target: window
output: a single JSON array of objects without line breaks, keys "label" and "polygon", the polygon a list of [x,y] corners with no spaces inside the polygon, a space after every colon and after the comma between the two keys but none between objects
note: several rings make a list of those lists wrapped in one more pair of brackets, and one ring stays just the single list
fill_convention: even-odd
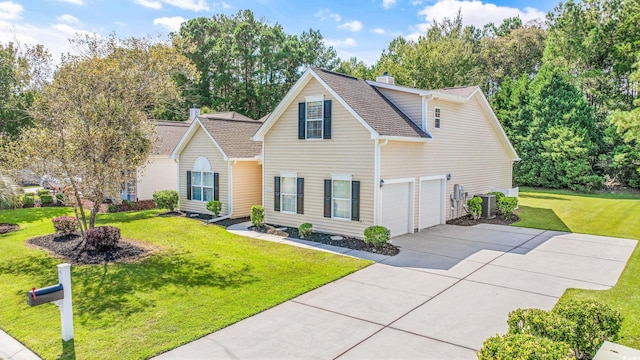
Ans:
[{"label": "window", "polygon": [[296,177],[290,176],[281,176],[281,211],[286,212],[296,213],[296,202],[297,194]]},{"label": "window", "polygon": [[319,98],[319,100],[306,101],[306,139],[323,139],[323,100]]},{"label": "window", "polygon": [[440,129],[439,128],[441,127],[441,112],[440,108],[434,108],[434,128]]},{"label": "window", "polygon": [[192,200],[209,202],[208,201],[214,200],[214,172],[195,171],[191,171],[191,198]]},{"label": "window", "polygon": [[332,179],[332,210],[333,208],[332,217],[337,218],[351,220],[351,180],[344,180]]}]

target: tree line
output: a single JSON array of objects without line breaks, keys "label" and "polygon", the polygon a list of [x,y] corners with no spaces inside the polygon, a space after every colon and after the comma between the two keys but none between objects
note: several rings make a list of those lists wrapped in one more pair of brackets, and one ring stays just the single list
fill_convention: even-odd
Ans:
[{"label": "tree line", "polygon": [[[514,168],[514,184],[587,190],[617,183],[640,188],[640,126],[638,97],[640,40],[640,2],[633,0],[585,0],[561,3],[541,21],[524,23],[518,18],[510,18],[499,24],[488,24],[481,28],[463,25],[462,16],[434,21],[428,31],[416,40],[399,37],[391,41],[375,64],[369,65],[356,58],[339,59],[334,48],[325,45],[321,33],[313,28],[298,34],[287,34],[281,26],[256,17],[249,9],[231,15],[217,15],[189,20],[162,45],[177,63],[151,66],[147,71],[170,69],[171,83],[163,82],[160,91],[130,114],[142,114],[150,119],[183,120],[189,107],[195,103],[206,111],[236,111],[256,119],[269,114],[308,66],[316,66],[368,79],[385,72],[395,76],[397,84],[428,89],[459,86],[479,85],[487,95],[508,136],[522,159]],[[42,46],[21,48],[13,44],[0,45],[0,139],[15,138],[42,119],[43,110],[33,104],[51,104],[37,99],[53,95],[47,86],[69,80],[68,68],[83,63],[98,74],[109,67],[99,62],[90,63],[91,58],[124,60],[122,55],[132,51],[130,38],[125,46],[113,39],[107,47],[84,39],[86,57],[67,57],[52,73],[50,56]],[[140,51],[152,51],[154,47],[146,45]],[[90,118],[85,106],[83,116]],[[97,99],[96,110],[103,106]]]}]

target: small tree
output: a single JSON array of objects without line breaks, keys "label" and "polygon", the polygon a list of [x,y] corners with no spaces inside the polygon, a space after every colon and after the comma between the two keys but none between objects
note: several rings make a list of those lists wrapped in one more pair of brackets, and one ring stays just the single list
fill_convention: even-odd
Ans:
[{"label": "small tree", "polygon": [[174,190],[161,190],[153,193],[153,200],[157,207],[160,208],[167,209],[172,213],[178,204],[179,198],[178,192]]},{"label": "small tree", "polygon": [[214,217],[218,217],[220,212],[221,212],[222,206],[222,205],[221,201],[217,200],[212,200],[208,202],[207,202],[206,206],[207,210],[211,211],[214,215]]},{"label": "small tree", "polygon": [[482,213],[482,199],[479,197],[475,196],[467,201],[467,205],[472,216],[474,220],[475,220],[479,219]]},{"label": "small tree", "polygon": [[263,226],[264,224],[264,207],[260,205],[253,205],[251,208],[251,212],[250,217],[252,225],[258,228]]}]

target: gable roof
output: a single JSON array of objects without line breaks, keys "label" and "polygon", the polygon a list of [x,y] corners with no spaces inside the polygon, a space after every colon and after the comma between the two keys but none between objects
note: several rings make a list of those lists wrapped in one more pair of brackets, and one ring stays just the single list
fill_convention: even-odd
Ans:
[{"label": "gable roof", "polygon": [[176,158],[184,149],[198,128],[202,128],[219,150],[223,153],[225,160],[234,159],[256,159],[261,153],[263,144],[251,141],[251,138],[260,127],[262,123],[235,112],[224,113],[206,114],[195,119],[189,128],[182,137],[179,143],[171,154],[171,158]]},{"label": "gable roof", "polygon": [[187,130],[190,125],[190,123],[175,121],[154,121],[155,130],[157,137],[156,141],[153,143],[150,155],[170,155],[173,150]]}]

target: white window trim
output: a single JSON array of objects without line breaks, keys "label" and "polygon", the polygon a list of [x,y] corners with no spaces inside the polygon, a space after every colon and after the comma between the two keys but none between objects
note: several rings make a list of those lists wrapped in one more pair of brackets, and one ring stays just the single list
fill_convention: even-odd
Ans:
[{"label": "white window trim", "polygon": [[[324,95],[318,95],[316,96],[306,96],[305,99],[305,140],[324,140]],[[321,102],[321,115],[320,119],[316,119],[310,120],[307,118],[308,104],[310,102]],[[320,126],[320,138],[308,138],[308,128],[309,130],[308,123],[311,121],[320,121],[321,125]]]},{"label": "white window trim", "polygon": [[[336,175],[332,175],[331,194],[331,218],[336,220],[343,221],[351,221],[352,209],[352,175],[342,175],[338,174]],[[333,188],[333,181],[349,181],[349,195],[347,199],[349,203],[348,210],[349,212],[347,218],[339,217],[334,216],[334,208],[335,192]],[[340,200],[346,200],[343,198],[336,198]]]},{"label": "white window trim", "polygon": [[[297,214],[297,172],[281,172],[280,175],[280,212],[288,214]],[[296,188],[295,194],[286,194],[289,195],[294,195],[294,207],[293,211],[289,211],[283,210],[284,204],[283,196],[285,195],[284,190],[283,182],[283,178],[293,178]]]},{"label": "white window trim", "polygon": [[[189,190],[191,193],[191,201],[204,202],[208,202],[209,200],[203,200],[204,196],[204,189],[207,188],[212,190],[212,198],[211,200],[215,200],[215,176],[213,171],[191,170],[191,187]],[[204,185],[204,173],[208,173],[212,174],[212,179],[213,183],[210,187]],[[193,178],[195,173],[201,173],[201,185],[193,185]],[[195,199],[194,197],[193,188],[198,186],[201,190],[201,199]]]},{"label": "white window trim", "polygon": [[[441,113],[441,108],[439,107],[434,107],[434,129],[440,129],[441,127],[442,120]],[[438,119],[438,125],[440,125],[436,127],[436,119]],[[439,113],[439,116],[436,116],[436,113]]]}]

